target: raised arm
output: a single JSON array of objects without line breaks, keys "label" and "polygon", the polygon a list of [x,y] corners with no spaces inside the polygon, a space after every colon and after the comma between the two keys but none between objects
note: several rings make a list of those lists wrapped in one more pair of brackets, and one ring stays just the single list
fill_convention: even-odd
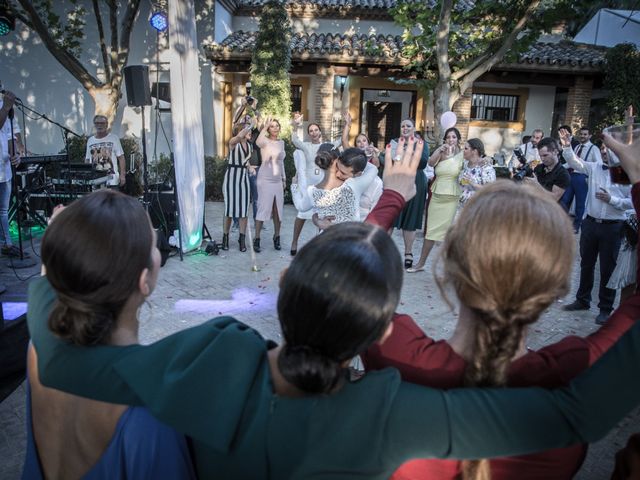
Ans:
[{"label": "raised arm", "polygon": [[586,163],[576,155],[572,148],[571,144],[570,135],[567,130],[561,128],[559,131],[560,143],[563,149],[561,155],[566,160],[569,167],[574,169],[577,173],[590,174],[591,172],[591,168],[596,164]]},{"label": "raised arm", "polygon": [[253,127],[253,123],[249,123],[251,124],[247,124],[244,128],[240,130],[236,136],[232,137],[229,141],[229,149],[232,150],[237,144],[241,142],[243,138],[245,138],[248,133],[252,131]]}]

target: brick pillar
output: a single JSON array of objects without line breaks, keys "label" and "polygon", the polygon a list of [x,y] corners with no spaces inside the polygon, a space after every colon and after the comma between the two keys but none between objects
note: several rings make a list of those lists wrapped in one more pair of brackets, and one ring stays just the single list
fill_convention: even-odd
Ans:
[{"label": "brick pillar", "polygon": [[334,102],[333,98],[334,90],[334,76],[333,67],[326,65],[318,64],[315,80],[316,84],[315,107],[316,114],[314,119],[309,119],[314,122],[318,123],[323,133],[323,141],[332,141],[330,139],[334,109]]},{"label": "brick pillar", "polygon": [[457,122],[456,127],[460,132],[462,137],[462,141],[466,141],[468,135],[470,119],[472,95],[472,90],[469,89],[454,103],[452,111],[457,115]]},{"label": "brick pillar", "polygon": [[579,75],[575,80],[574,86],[569,88],[566,107],[565,118],[565,123],[571,126],[575,133],[581,127],[588,124],[592,92],[593,80]]}]

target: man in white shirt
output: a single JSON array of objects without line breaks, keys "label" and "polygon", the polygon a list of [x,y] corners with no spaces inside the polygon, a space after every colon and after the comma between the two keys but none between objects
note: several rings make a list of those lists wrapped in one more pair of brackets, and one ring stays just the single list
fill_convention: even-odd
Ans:
[{"label": "man in white shirt", "polygon": [[110,177],[107,184],[111,186],[123,186],[125,183],[126,173],[124,153],[119,138],[114,134],[109,132],[107,118],[102,115],[96,115],[93,121],[96,133],[88,139],[87,144],[85,158],[85,162],[93,164],[97,170],[102,172]]},{"label": "man in white shirt", "polygon": [[[575,203],[574,232],[578,234],[584,217],[585,205],[588,192],[588,184],[587,175],[577,171],[568,164],[566,165],[571,176],[571,183],[563,195],[561,202],[568,211],[575,196]],[[599,148],[590,141],[591,135],[588,127],[581,127],[578,133],[578,138],[579,142],[575,147],[571,147],[574,154],[584,162],[593,162],[602,161]],[[565,156],[565,161],[570,161]]]},{"label": "man in white shirt", "polygon": [[[529,164],[534,161],[538,163],[540,162],[540,157],[537,146],[544,136],[544,132],[540,129],[534,129],[529,142],[521,144],[518,149]],[[514,154],[509,162],[509,168],[512,172],[519,167],[520,163],[516,155]]]},{"label": "man in white shirt", "polygon": [[[4,256],[20,257],[20,250],[12,244],[9,228],[8,213],[11,195],[12,185],[12,165],[17,166],[20,162],[19,152],[21,151],[20,145],[15,140],[15,135],[20,132],[17,121],[10,119],[10,113],[14,106],[17,97],[12,92],[6,91],[4,95],[4,99],[0,102],[0,231],[0,237],[2,241],[2,245],[0,251]],[[13,122],[13,126],[14,142],[11,142],[12,126]],[[15,152],[10,151],[10,142],[15,148]]]},{"label": "man in white shirt", "polygon": [[[293,115],[292,123],[293,129],[291,138],[294,146],[304,153],[305,167],[301,172],[296,162],[296,176],[300,182],[301,175],[305,175],[306,185],[315,185],[324,178],[324,174],[321,170],[315,163],[315,158],[322,143],[322,132],[319,125],[315,123],[310,123],[307,127],[307,131],[310,141],[306,142],[302,141],[298,136],[296,130],[302,125],[303,117],[299,112]],[[310,220],[312,216],[312,210],[305,212],[298,212],[295,220],[290,252],[293,257],[297,252],[297,243],[306,220]],[[341,145],[341,138],[332,143],[336,149]]]},{"label": "man in white shirt", "polygon": [[586,201],[586,217],[582,225],[582,231],[580,239],[580,249],[581,261],[580,282],[576,295],[576,300],[563,308],[568,311],[589,310],[594,279],[594,270],[598,257],[600,262],[599,313],[595,320],[597,324],[604,324],[612,311],[617,291],[606,287],[612,273],[615,268],[621,241],[621,231],[625,218],[625,210],[634,208],[629,194],[631,187],[612,183],[608,169],[608,158],[599,156],[595,162],[587,162],[578,157],[571,147],[568,132],[561,130],[560,137],[563,148],[563,156],[574,171],[588,175],[588,193]]}]

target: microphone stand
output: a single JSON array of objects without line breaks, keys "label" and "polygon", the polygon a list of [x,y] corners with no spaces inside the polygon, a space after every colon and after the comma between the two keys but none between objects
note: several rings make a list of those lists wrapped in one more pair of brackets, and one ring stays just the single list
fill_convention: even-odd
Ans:
[{"label": "microphone stand", "polygon": [[[16,103],[23,113],[25,109],[33,114],[37,115],[38,119],[42,119],[58,127],[62,130],[67,158],[66,165],[68,173],[67,198],[70,202],[72,199],[72,180],[70,172],[71,172],[69,152],[69,136],[72,135],[78,138],[82,136],[67,127],[56,121],[51,119],[44,114],[39,112],[19,101],[16,98]],[[26,138],[26,132],[25,134],[25,140]]]},{"label": "microphone stand", "polygon": [[[15,205],[19,205],[19,194],[20,186],[17,178],[16,167],[11,161],[11,157],[16,154],[16,146],[15,142],[13,121],[14,117],[14,110],[12,107],[7,116],[10,123],[10,129],[11,133],[9,153],[13,183],[14,185],[13,193]],[[22,239],[21,216],[20,211],[16,211],[16,220],[18,232],[18,236],[20,256],[19,261],[13,261],[10,257],[10,262],[13,269],[19,269],[31,267],[35,265],[35,261],[29,258],[25,258],[24,253]],[[8,236],[9,232],[4,232]]]}]

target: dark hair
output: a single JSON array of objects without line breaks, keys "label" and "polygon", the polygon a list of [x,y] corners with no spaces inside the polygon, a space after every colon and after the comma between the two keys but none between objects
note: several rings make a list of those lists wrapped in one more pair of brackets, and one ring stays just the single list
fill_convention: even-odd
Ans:
[{"label": "dark hair", "polygon": [[526,135],[522,137],[522,142],[523,144],[527,144],[531,139],[532,138],[531,135]]},{"label": "dark hair", "polygon": [[590,132],[590,128],[587,126],[583,126],[579,128],[579,131],[585,131]]},{"label": "dark hair", "polygon": [[364,171],[368,162],[365,154],[362,149],[356,148],[347,148],[338,158],[339,162],[343,165],[347,167],[351,167],[353,169],[353,173],[358,173]]},{"label": "dark hair", "polygon": [[549,150],[555,151],[556,152],[560,152],[561,150],[558,144],[554,138],[550,137],[545,137],[538,142],[537,147],[538,151],[545,147]]},{"label": "dark hair", "polygon": [[446,140],[447,135],[451,132],[453,132],[456,134],[457,140],[459,143],[461,139],[461,135],[458,129],[454,127],[451,127],[446,130],[443,136],[443,140]]},{"label": "dark hair", "polygon": [[149,218],[138,199],[107,189],[93,193],[73,202],[57,216],[48,227],[42,241],[42,262],[46,269],[47,277],[58,297],[49,318],[49,328],[60,337],[79,345],[90,345],[108,342],[110,334],[120,313],[131,294],[137,291],[140,274],[152,265],[151,254],[153,239]]},{"label": "dark hair", "polygon": [[318,123],[312,122],[313,123],[309,123],[307,127],[307,133],[309,133],[309,131],[310,127],[315,125],[320,131],[322,134],[322,129]]},{"label": "dark hair", "polygon": [[328,169],[338,157],[339,153],[332,143],[324,143],[319,146],[315,159],[315,162],[318,167],[324,170]]},{"label": "dark hair", "polygon": [[285,379],[303,391],[309,393],[328,393],[337,385],[343,373],[343,364],[364,351],[383,334],[390,322],[398,303],[402,284],[402,272],[400,256],[396,246],[387,233],[378,227],[360,222],[347,222],[332,226],[306,244],[297,254],[283,278],[278,299],[278,314],[285,344],[278,358],[278,366]]},{"label": "dark hair", "polygon": [[572,130],[571,126],[567,125],[562,125],[558,127],[558,131],[562,129],[563,129],[567,130],[570,135],[572,135]]},{"label": "dark hair", "polygon": [[480,139],[476,138],[472,138],[467,140],[467,144],[468,143],[470,148],[477,151],[478,152],[480,157],[484,157],[485,155],[484,145],[482,141]]}]

